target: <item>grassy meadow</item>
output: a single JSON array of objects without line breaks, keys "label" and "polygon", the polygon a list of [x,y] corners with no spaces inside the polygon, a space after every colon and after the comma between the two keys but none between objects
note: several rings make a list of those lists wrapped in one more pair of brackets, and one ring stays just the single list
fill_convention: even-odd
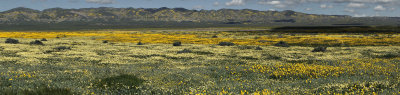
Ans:
[{"label": "grassy meadow", "polygon": [[[335,95],[350,94],[396,95],[400,94],[400,34],[366,33],[282,33],[251,31],[170,31],[158,30],[124,31],[100,30],[98,31],[76,31],[66,32],[32,31],[15,32],[1,31],[0,36],[0,93],[5,95],[46,94],[52,95],[57,94],[67,95],[74,94],[92,95],[115,94],[138,94],[142,95],[155,94],[195,94],[204,95],[208,94],[231,95],[278,95],[305,94],[309,95],[318,94],[331,94]],[[323,52],[311,52],[317,46],[328,46],[327,50]],[[280,41],[286,42],[291,47],[283,47],[273,46]],[[9,38],[17,39],[20,43],[12,44],[4,42]],[[30,44],[31,42],[44,38],[48,41],[42,41],[43,45]],[[219,42],[233,42],[235,46],[219,46]],[[175,46],[171,44],[178,41],[182,42],[182,46]],[[138,41],[144,45],[137,45]]]}]

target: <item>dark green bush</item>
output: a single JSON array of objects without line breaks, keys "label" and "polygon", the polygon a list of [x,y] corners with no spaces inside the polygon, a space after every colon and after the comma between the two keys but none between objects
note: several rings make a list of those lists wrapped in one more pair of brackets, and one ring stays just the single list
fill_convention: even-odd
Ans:
[{"label": "dark green bush", "polygon": [[48,41],[48,40],[44,38],[39,41]]},{"label": "dark green bush", "polygon": [[255,50],[264,50],[260,47],[256,47]]},{"label": "dark green bush", "polygon": [[143,43],[139,41],[137,44],[138,45],[145,45]]},{"label": "dark green bush", "polygon": [[274,46],[283,47],[291,47],[286,43],[288,42],[281,41],[275,44],[274,45]]},{"label": "dark green bush", "polygon": [[221,42],[217,45],[224,46],[234,46],[235,44],[231,42]]},{"label": "dark green bush", "polygon": [[326,52],[327,48],[328,47],[316,47],[311,51],[314,52]]},{"label": "dark green bush", "polygon": [[252,46],[242,45],[238,45],[237,48],[241,50],[254,49],[256,47]]},{"label": "dark green bush", "polygon": [[399,54],[389,53],[387,54],[385,54],[380,56],[376,56],[376,58],[389,58],[387,59],[393,58],[400,57],[400,55]]},{"label": "dark green bush", "polygon": [[173,46],[181,46],[182,43],[180,42],[175,42],[174,41]]},{"label": "dark green bush", "polygon": [[41,41],[37,40],[30,42],[31,45],[44,45]]},{"label": "dark green bush", "polygon": [[5,43],[16,44],[18,44],[20,42],[16,39],[9,38],[7,39],[6,39]]},{"label": "dark green bush", "polygon": [[121,89],[126,87],[135,88],[141,85],[144,81],[144,80],[133,75],[125,74],[117,76],[116,76],[103,79],[97,83],[97,87],[98,86],[102,88],[119,89]]},{"label": "dark green bush", "polygon": [[192,53],[192,51],[188,49],[185,49],[181,51],[176,52],[179,54],[182,53]]},{"label": "dark green bush", "polygon": [[53,49],[60,51],[63,50],[71,50],[71,48],[69,47],[64,46],[60,46]]}]

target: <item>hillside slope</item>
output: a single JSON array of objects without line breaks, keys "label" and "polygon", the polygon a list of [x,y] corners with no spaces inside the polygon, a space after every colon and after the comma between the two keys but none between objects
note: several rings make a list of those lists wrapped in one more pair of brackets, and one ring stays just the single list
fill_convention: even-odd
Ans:
[{"label": "hillside slope", "polygon": [[190,10],[183,8],[168,8],[164,7],[160,8],[111,8],[107,7],[93,8],[69,9],[56,8],[46,9],[42,11],[20,7],[5,11],[0,13],[0,25],[30,25],[47,24],[52,25],[56,24],[81,25],[160,25],[175,25],[182,25],[186,23],[190,23],[198,25],[223,25],[227,24],[242,25],[268,25],[272,26],[291,25],[396,25],[400,25],[400,18],[396,17],[354,17],[343,15],[322,15],[301,13],[289,10],[281,11],[262,11],[247,9],[243,9],[239,10],[233,9],[207,10]]}]

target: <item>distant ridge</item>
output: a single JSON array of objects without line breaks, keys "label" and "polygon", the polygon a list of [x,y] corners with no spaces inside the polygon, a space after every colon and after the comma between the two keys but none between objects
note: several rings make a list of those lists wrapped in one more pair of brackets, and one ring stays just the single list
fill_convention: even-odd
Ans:
[{"label": "distant ridge", "polygon": [[264,26],[283,26],[287,25],[291,26],[296,25],[302,26],[329,25],[343,25],[343,26],[351,24],[370,25],[393,25],[395,26],[400,24],[400,17],[353,17],[346,15],[330,15],[308,14],[290,10],[280,11],[263,11],[248,9],[230,9],[208,10],[191,10],[183,8],[169,8],[165,7],[157,8],[113,8],[109,7],[89,8],[72,9],[54,8],[46,9],[42,11],[21,7],[17,8],[11,9],[6,11],[0,12],[0,25],[47,25],[63,24],[74,25],[98,25],[102,26],[113,25],[168,25],[172,26],[177,25],[177,26],[185,24],[202,25],[206,25],[210,26],[217,25],[249,26],[253,25]]}]

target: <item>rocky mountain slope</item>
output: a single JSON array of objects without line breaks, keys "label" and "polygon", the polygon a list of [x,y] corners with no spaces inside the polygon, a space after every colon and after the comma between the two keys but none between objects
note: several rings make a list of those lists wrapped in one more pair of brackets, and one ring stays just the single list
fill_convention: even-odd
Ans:
[{"label": "rocky mountain slope", "polygon": [[208,24],[212,25],[215,24],[224,24],[247,25],[400,25],[400,18],[396,17],[354,17],[343,15],[322,15],[301,13],[289,10],[283,11],[263,11],[247,9],[240,9],[242,10],[232,9],[206,10],[190,10],[183,8],[168,8],[164,7],[160,8],[111,8],[107,7],[93,8],[69,9],[56,8],[46,9],[42,11],[20,7],[5,11],[0,13],[0,25],[18,25],[41,24],[75,24],[98,25],[135,25],[139,24],[143,25],[150,24],[155,24],[172,23],[177,24],[181,23]]}]

